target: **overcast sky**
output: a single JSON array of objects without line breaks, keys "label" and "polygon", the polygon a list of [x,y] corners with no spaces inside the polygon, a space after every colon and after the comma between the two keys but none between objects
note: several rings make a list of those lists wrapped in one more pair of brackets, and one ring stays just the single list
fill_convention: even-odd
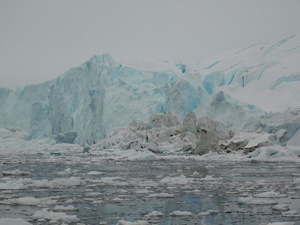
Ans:
[{"label": "overcast sky", "polygon": [[300,0],[0,0],[0,86],[13,89],[34,83],[38,83],[55,78],[69,69],[80,65],[94,55],[106,53],[110,54],[119,62],[136,59],[161,59],[182,62],[200,60],[218,53],[260,42],[271,42],[293,34],[300,34]]}]

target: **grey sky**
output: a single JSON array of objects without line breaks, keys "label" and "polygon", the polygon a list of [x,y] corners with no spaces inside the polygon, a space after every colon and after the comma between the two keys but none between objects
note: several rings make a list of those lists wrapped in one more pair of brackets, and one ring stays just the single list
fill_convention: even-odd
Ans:
[{"label": "grey sky", "polygon": [[294,34],[300,33],[300,0],[0,0],[0,86],[14,88],[53,79],[72,67],[78,66],[95,54],[109,53],[118,61],[124,61],[134,59],[162,59],[180,62],[199,60],[220,52],[246,46],[259,42],[270,42]]}]

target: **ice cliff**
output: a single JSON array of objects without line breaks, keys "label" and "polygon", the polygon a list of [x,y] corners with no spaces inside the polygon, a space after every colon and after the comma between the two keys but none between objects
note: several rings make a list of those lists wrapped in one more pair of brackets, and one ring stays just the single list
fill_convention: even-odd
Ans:
[{"label": "ice cliff", "polygon": [[144,121],[154,114],[165,114],[172,112],[181,122],[190,111],[194,111],[197,117],[207,116],[220,121],[233,131],[249,130],[254,131],[265,131],[274,134],[281,129],[287,129],[286,139],[298,144],[294,136],[300,136],[300,82],[300,36],[294,35],[272,45],[264,44],[256,44],[249,47],[223,54],[199,63],[187,64],[173,64],[169,62],[161,62],[155,66],[143,63],[118,63],[109,55],[94,56],[81,66],[71,69],[54,80],[35,85],[30,85],[15,91],[0,87],[0,126],[28,131],[28,139],[52,136],[59,142],[69,142],[93,144],[112,133],[115,128],[127,126],[133,120]]}]

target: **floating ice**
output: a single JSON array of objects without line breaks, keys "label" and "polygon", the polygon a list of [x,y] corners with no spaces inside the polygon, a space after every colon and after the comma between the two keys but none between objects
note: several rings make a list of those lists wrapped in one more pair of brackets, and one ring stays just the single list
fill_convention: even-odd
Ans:
[{"label": "floating ice", "polygon": [[67,176],[72,174],[72,172],[71,168],[68,168],[64,170],[65,171],[59,172],[56,174],[62,176]]},{"label": "floating ice", "polygon": [[293,182],[293,183],[300,184],[300,177],[298,178],[296,178]]},{"label": "floating ice", "polygon": [[32,197],[20,197],[22,198],[8,199],[1,202],[2,204],[6,204],[21,205],[29,205],[36,206],[40,204],[42,200],[40,199],[39,199]]},{"label": "floating ice", "polygon": [[78,211],[78,209],[71,205],[67,206],[58,205],[54,207],[53,210],[54,211]]},{"label": "floating ice", "polygon": [[22,182],[16,181],[9,181],[5,183],[0,183],[0,190],[11,190],[24,189],[26,188]]},{"label": "floating ice", "polygon": [[21,176],[30,175],[30,172],[26,171],[22,171],[18,169],[17,170],[11,171],[4,171],[2,172],[3,176],[13,175],[16,176]]},{"label": "floating ice", "polygon": [[269,191],[271,192],[265,192],[258,194],[257,194],[252,197],[261,198],[280,198],[287,197],[287,195],[278,193],[273,191]]},{"label": "floating ice", "polygon": [[194,214],[190,212],[186,211],[175,211],[169,214],[171,216],[193,216]]},{"label": "floating ice", "polygon": [[278,204],[280,205],[276,205],[272,207],[272,209],[280,211],[288,211],[289,209],[289,205],[287,204]]},{"label": "floating ice", "polygon": [[30,225],[32,224],[20,218],[0,218],[0,225]]},{"label": "floating ice", "polygon": [[149,213],[144,216],[145,217],[160,217],[164,215],[162,212],[158,211],[153,211]]},{"label": "floating ice", "polygon": [[118,225],[149,225],[149,223],[145,221],[138,221],[132,222],[123,220],[119,220],[117,224]]},{"label": "floating ice", "polygon": [[81,178],[77,177],[71,177],[66,179],[64,178],[58,178],[51,181],[51,185],[56,186],[56,187],[59,186],[75,186],[84,185],[85,183]]},{"label": "floating ice", "polygon": [[172,198],[176,197],[172,194],[166,193],[159,193],[155,194],[151,194],[147,196],[150,198]]},{"label": "floating ice", "polygon": [[240,204],[257,205],[274,205],[278,203],[278,202],[273,200],[261,199],[250,197],[240,197],[238,200],[238,201]]},{"label": "floating ice", "polygon": [[200,216],[205,216],[213,214],[216,214],[220,212],[216,210],[206,210],[208,211],[204,211],[197,214]]},{"label": "floating ice", "polygon": [[258,225],[295,225],[295,222],[275,222],[271,223],[262,223]]},{"label": "floating ice", "polygon": [[200,179],[200,180],[205,181],[215,181],[222,180],[222,178],[220,177],[217,178],[210,175],[206,175],[205,177]]},{"label": "floating ice", "polygon": [[283,216],[288,217],[300,217],[300,211],[292,210],[288,210],[290,211],[282,212],[282,214]]},{"label": "floating ice", "polygon": [[43,210],[36,211],[33,216],[34,219],[46,219],[50,220],[54,223],[55,222],[63,222],[70,223],[77,222],[80,220],[74,215],[68,215],[64,213],[60,212],[55,212],[49,211],[46,209],[41,209]]},{"label": "floating ice", "polygon": [[93,176],[100,175],[104,173],[105,172],[94,171],[90,171],[92,172],[88,172],[87,174]]},{"label": "floating ice", "polygon": [[160,181],[162,184],[175,185],[182,185],[187,184],[193,182],[193,178],[187,178],[182,174],[181,176],[175,177],[170,177],[168,176],[160,180]]}]

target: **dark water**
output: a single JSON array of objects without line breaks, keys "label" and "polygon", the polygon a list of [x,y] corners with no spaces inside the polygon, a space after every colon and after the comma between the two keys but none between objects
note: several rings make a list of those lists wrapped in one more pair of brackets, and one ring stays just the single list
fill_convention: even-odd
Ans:
[{"label": "dark water", "polygon": [[[38,221],[31,216],[37,211],[47,207],[51,212],[56,205],[73,206],[79,211],[63,211],[70,215],[76,215],[82,224],[117,224],[119,220],[134,221],[142,220],[152,224],[255,224],[286,221],[299,223],[300,217],[285,217],[282,211],[274,210],[272,205],[261,205],[243,204],[238,201],[240,197],[252,196],[259,193],[273,191],[288,195],[283,198],[272,198],[279,204],[287,203],[290,210],[300,211],[300,193],[299,184],[294,184],[292,174],[300,174],[300,165],[296,163],[220,162],[198,161],[191,159],[179,160],[131,161],[122,161],[110,160],[100,157],[77,153],[75,156],[70,154],[54,155],[46,153],[17,156],[1,156],[0,163],[1,171],[13,171],[17,169],[24,171],[30,171],[31,175],[21,177],[12,175],[3,177],[0,173],[0,183],[28,178],[33,182],[44,179],[51,181],[57,178],[79,177],[86,183],[78,186],[67,186],[61,185],[49,187],[39,187],[25,184],[25,189],[17,190],[0,190],[0,201],[27,196],[38,198],[50,197],[58,202],[47,205],[29,206],[0,204],[0,218],[23,218],[33,224],[50,224],[50,220]],[[193,213],[188,216],[176,216],[171,214],[175,211],[183,211]],[[160,211],[162,215],[150,218],[146,215],[154,211]],[[97,171],[102,173],[97,175],[87,175],[92,171]],[[70,173],[58,174],[66,169],[70,169]],[[216,210],[209,214],[206,210]],[[214,179],[202,179],[206,177]],[[62,221],[54,224],[62,224]]]}]

